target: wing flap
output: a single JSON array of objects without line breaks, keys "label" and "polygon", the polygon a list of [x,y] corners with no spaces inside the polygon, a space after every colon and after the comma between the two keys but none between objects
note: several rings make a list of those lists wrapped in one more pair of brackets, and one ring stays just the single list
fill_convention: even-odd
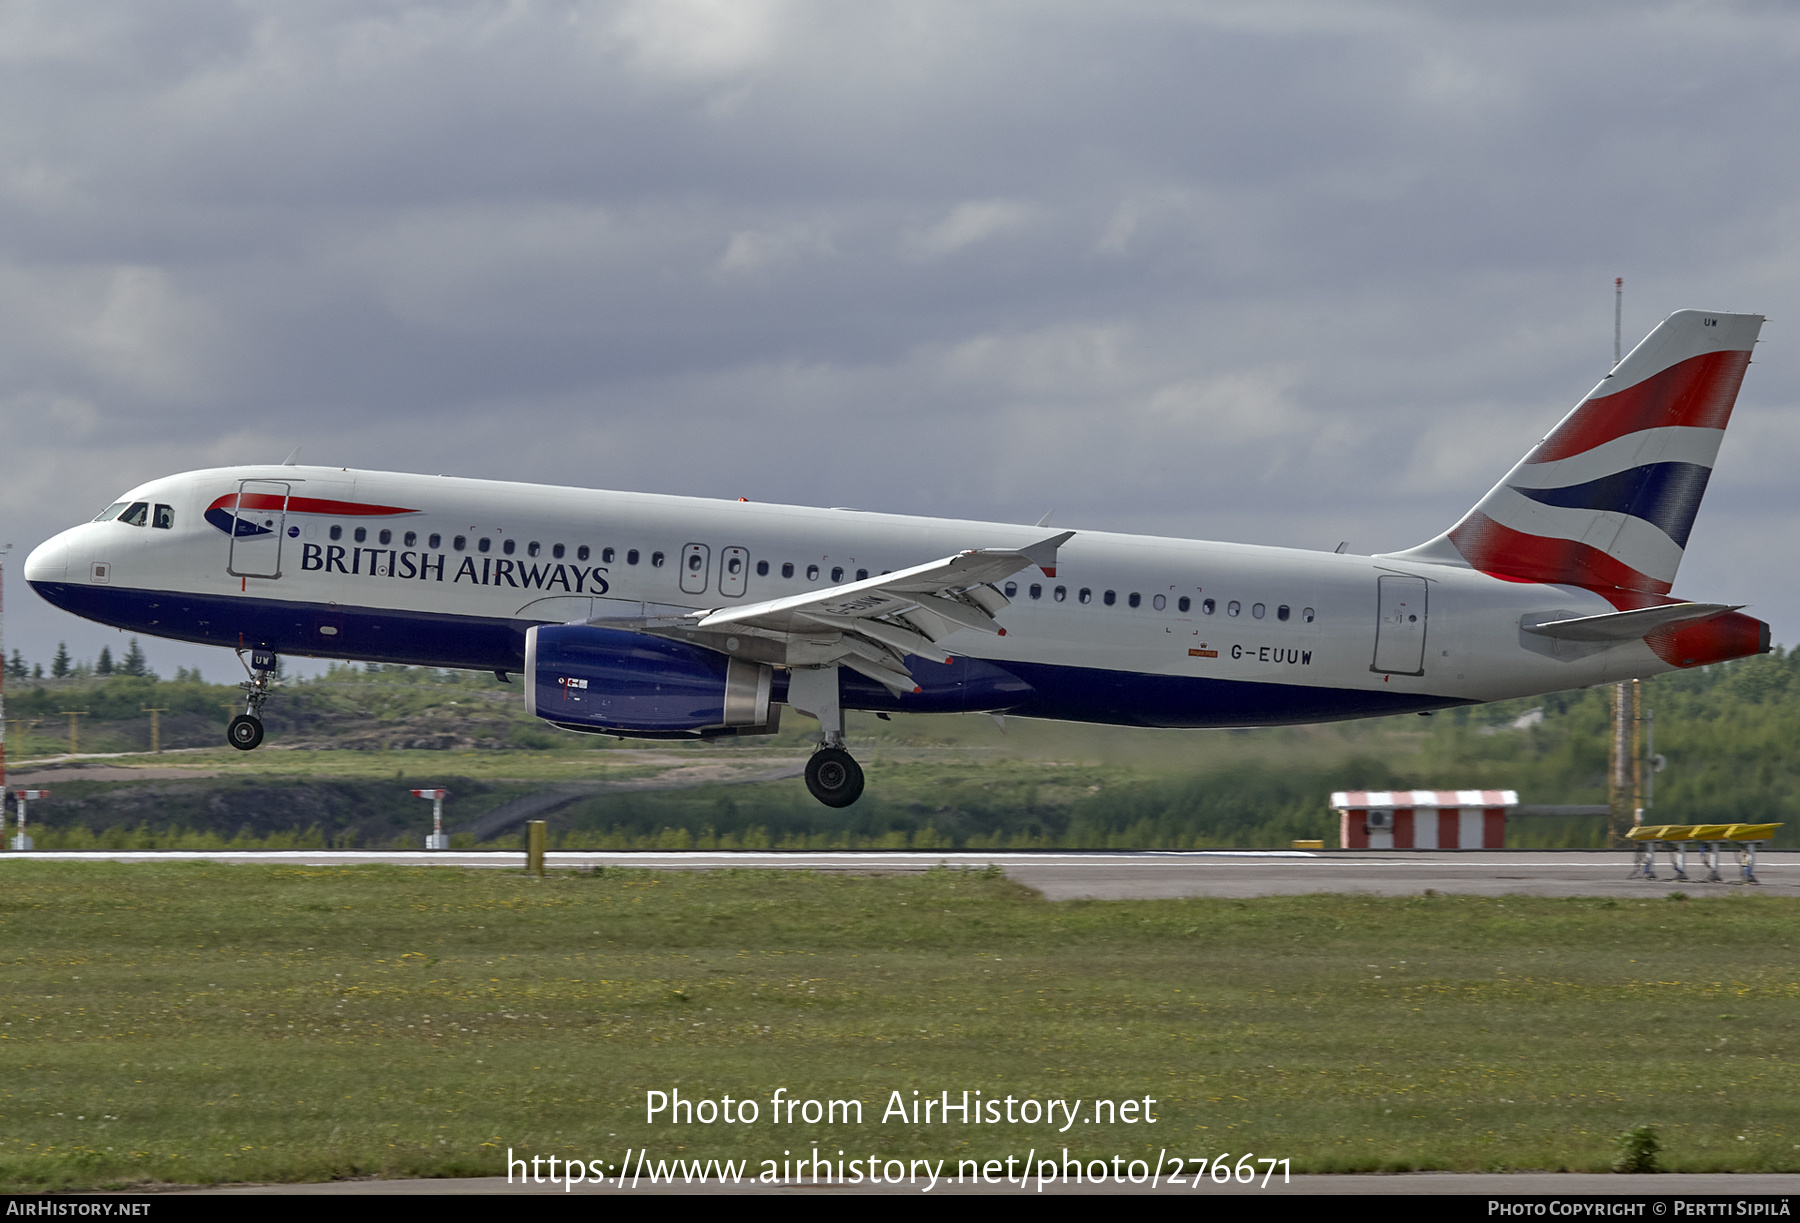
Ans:
[{"label": "wing flap", "polygon": [[1005,635],[994,616],[1011,603],[993,584],[1034,565],[1054,574],[1057,549],[1075,534],[1064,531],[1021,549],[972,549],[934,561],[847,584],[736,607],[691,612],[681,619],[684,626],[709,633],[742,631],[784,642],[795,665],[845,665],[901,693],[917,687],[904,663],[908,654],[947,663],[952,658],[938,643],[962,630]]}]

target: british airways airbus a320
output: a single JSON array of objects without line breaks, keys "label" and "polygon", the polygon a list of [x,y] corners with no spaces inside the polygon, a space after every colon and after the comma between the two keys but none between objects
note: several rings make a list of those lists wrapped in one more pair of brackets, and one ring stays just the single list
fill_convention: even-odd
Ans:
[{"label": "british airways airbus a320", "polygon": [[1361,556],[1108,533],[288,465],[198,471],[148,482],[31,553],[25,577],[46,600],[77,615],[135,632],[233,648],[247,661],[246,708],[227,731],[234,747],[256,748],[274,660],[281,653],[520,674],[527,710],[563,729],[641,739],[773,733],[783,704],[822,722],[822,740],[805,773],[815,798],[841,808],[861,795],[862,770],[844,748],[843,711],[967,711],[1154,727],[1245,727],[1417,712],[1630,679],[1768,651],[1769,627],[1727,605],[1672,598],[1672,585],[1763,317],[1683,310],[1666,319],[1452,529],[1402,553]]}]

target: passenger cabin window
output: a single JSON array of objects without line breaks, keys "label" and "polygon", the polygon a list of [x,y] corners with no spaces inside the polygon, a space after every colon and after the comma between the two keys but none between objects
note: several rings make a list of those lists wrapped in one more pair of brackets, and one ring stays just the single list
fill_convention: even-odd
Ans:
[{"label": "passenger cabin window", "polygon": [[[611,564],[615,558],[615,550],[611,547],[602,548],[601,557],[602,563]],[[584,545],[578,548],[577,560],[587,560],[590,554],[588,546]]]},{"label": "passenger cabin window", "polygon": [[1018,590],[1017,582],[1009,581],[1004,584],[1003,593],[1009,598],[1015,597]]},{"label": "passenger cabin window", "polygon": [[415,547],[417,540],[417,536],[415,532],[409,531],[403,535],[403,546],[409,549]]},{"label": "passenger cabin window", "polygon": [[1066,587],[1060,585],[1054,588],[1053,596],[1056,602],[1066,601],[1067,591]]},{"label": "passenger cabin window", "polygon": [[1302,608],[1302,620],[1306,623],[1312,623],[1315,617],[1315,613],[1314,609],[1310,607]]},{"label": "passenger cabin window", "polygon": [[820,573],[820,567],[817,565],[809,565],[806,572],[807,581],[817,581]]},{"label": "passenger cabin window", "polygon": [[781,567],[781,576],[785,579],[790,579],[794,576],[795,568],[794,564],[790,562],[784,562]]},{"label": "passenger cabin window", "polygon": [[1190,611],[1192,603],[1190,597],[1183,596],[1178,599],[1178,610],[1182,613],[1186,613]]},{"label": "passenger cabin window", "polygon": [[1040,599],[1042,594],[1042,585],[1033,583],[1029,588],[1029,597],[1034,600]]},{"label": "passenger cabin window", "polygon": [[1287,605],[1280,605],[1277,609],[1277,619],[1284,622],[1289,620],[1290,616],[1290,607]]},{"label": "passenger cabin window", "polygon": [[1127,601],[1129,606],[1134,609],[1139,607],[1141,603],[1141,594],[1137,592],[1132,592],[1128,597]]},{"label": "passenger cabin window", "polygon": [[1153,597],[1152,604],[1154,609],[1160,611],[1165,609],[1166,605],[1166,597],[1159,593]]},{"label": "passenger cabin window", "polygon": [[516,540],[508,539],[502,542],[502,550],[505,555],[513,555],[516,550]]},{"label": "passenger cabin window", "polygon": [[122,501],[110,505],[92,520],[98,522],[110,521],[117,517],[122,510],[129,504]]},{"label": "passenger cabin window", "polygon": [[487,537],[481,537],[477,543],[477,548],[480,553],[488,553],[491,549],[491,539]]},{"label": "passenger cabin window", "polygon": [[441,548],[442,539],[441,535],[437,533],[433,533],[428,537],[427,544],[429,549],[435,550]]},{"label": "passenger cabin window", "polygon": [[629,549],[626,554],[626,562],[630,565],[636,565],[639,561],[639,551],[636,549]]},{"label": "passenger cabin window", "polygon": [[704,563],[703,559],[698,553],[688,555],[687,562],[687,567],[690,572],[698,572],[702,567]]},{"label": "passenger cabin window", "polygon": [[531,541],[527,546],[527,556],[534,558],[540,554],[541,548],[540,543],[536,541]]},{"label": "passenger cabin window", "polygon": [[856,579],[859,581],[867,580],[869,576],[869,571],[866,569],[859,569],[856,572]]},{"label": "passenger cabin window", "polygon": [[841,567],[834,567],[831,572],[831,580],[834,584],[843,582],[844,577],[844,569]]},{"label": "passenger cabin window", "polygon": [[1092,592],[1090,588],[1082,588],[1078,593],[1078,601],[1083,604],[1091,603],[1092,598]]},{"label": "passenger cabin window", "polygon": [[329,538],[334,541],[341,540],[343,528],[338,524],[333,524],[329,530]]},{"label": "passenger cabin window", "polygon": [[1229,616],[1235,617],[1239,615],[1241,611],[1241,604],[1237,601],[1230,601],[1227,606],[1227,612]]},{"label": "passenger cabin window", "polygon": [[453,538],[452,545],[454,550],[458,552],[464,551],[466,547],[466,536],[458,535]]},{"label": "passenger cabin window", "polygon": [[1253,617],[1260,620],[1265,616],[1266,609],[1265,605],[1259,602],[1253,605],[1252,610]]},{"label": "passenger cabin window", "polygon": [[1117,592],[1112,590],[1108,590],[1104,592],[1103,601],[1106,606],[1112,606],[1116,604],[1117,598]]},{"label": "passenger cabin window", "polygon": [[[362,543],[366,541],[367,537],[367,532],[366,528],[360,526],[355,528],[353,537],[355,542]],[[484,546],[482,550],[485,551],[485,541],[483,541]]]},{"label": "passenger cabin window", "polygon": [[383,529],[379,531],[378,542],[382,545],[387,545],[391,543],[392,539],[392,533],[390,529]]},{"label": "passenger cabin window", "polygon": [[[577,559],[584,562],[588,560],[590,555],[590,549],[588,545],[580,545],[577,549]],[[603,560],[606,563],[610,563],[612,559],[612,549],[609,548],[604,551]]]},{"label": "passenger cabin window", "polygon": [[664,553],[658,551],[651,554],[651,563],[653,567],[661,567],[664,563],[665,558]]},{"label": "passenger cabin window", "polygon": [[760,576],[767,576],[770,568],[768,560],[759,560],[755,565],[756,573]]},{"label": "passenger cabin window", "polygon": [[552,546],[552,558],[560,560],[565,556],[566,549],[564,544],[557,543]]},{"label": "passenger cabin window", "polygon": [[171,529],[174,524],[174,511],[172,506],[164,504],[156,504],[152,519],[152,526],[161,529]]},{"label": "passenger cabin window", "polygon": [[1216,606],[1215,600],[1208,598],[1203,600],[1202,605],[1203,614],[1208,615],[1215,614]]}]

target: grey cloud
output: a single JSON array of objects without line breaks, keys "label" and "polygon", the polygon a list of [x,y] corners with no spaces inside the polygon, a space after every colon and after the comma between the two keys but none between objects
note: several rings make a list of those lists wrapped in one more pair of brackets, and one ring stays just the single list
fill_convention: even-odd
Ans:
[{"label": "grey cloud", "polygon": [[[1682,580],[1707,598],[1754,599],[1785,640],[1800,636],[1792,582],[1765,555],[1797,539],[1786,473],[1800,456],[1800,340],[1783,332],[1796,296],[1795,58],[1800,20],[1776,6],[1308,4],[867,4],[718,2],[248,6],[192,0],[174,4],[14,5],[0,19],[0,510],[23,546],[93,511],[122,486],[175,469],[280,457],[299,442],[313,461],[1031,521],[1054,504],[1059,523],[1359,549],[1407,546],[1447,525],[1604,372],[1611,349],[1611,276],[1627,276],[1627,344],[1677,307],[1759,310],[1774,316],[1743,393],[1749,448],[1729,438]],[[12,626],[30,654],[91,632],[14,592]]]}]

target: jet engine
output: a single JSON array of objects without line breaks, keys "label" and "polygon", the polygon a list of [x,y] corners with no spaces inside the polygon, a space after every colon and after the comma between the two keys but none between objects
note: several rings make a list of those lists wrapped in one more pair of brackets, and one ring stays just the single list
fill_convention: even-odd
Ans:
[{"label": "jet engine", "polygon": [[732,658],[696,646],[631,631],[576,624],[533,627],[527,631],[524,682],[528,712],[564,729],[642,738],[689,738],[774,732],[780,707],[771,708],[772,667]]}]

